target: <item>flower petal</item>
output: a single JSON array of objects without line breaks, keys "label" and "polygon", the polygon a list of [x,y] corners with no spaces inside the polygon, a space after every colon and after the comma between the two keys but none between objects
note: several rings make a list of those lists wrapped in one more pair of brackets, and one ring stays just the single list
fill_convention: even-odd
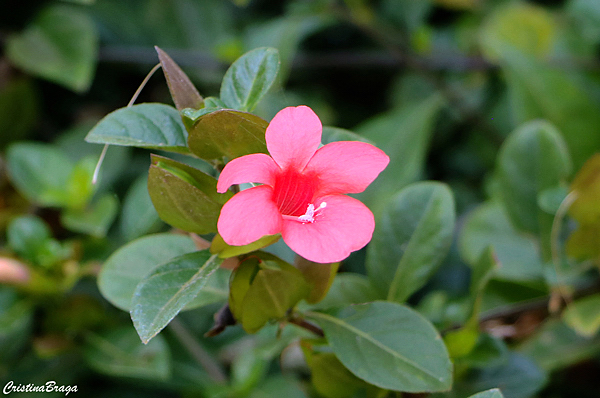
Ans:
[{"label": "flower petal", "polygon": [[222,208],[218,221],[218,232],[227,244],[238,246],[249,244],[257,240],[266,235],[273,235],[281,232],[282,218],[275,204],[272,200],[273,192],[272,188],[266,185],[261,185],[240,192],[233,196]]},{"label": "flower petal", "polygon": [[317,209],[322,202],[326,202],[326,207],[316,212],[315,221],[304,223],[295,220],[283,219],[282,237],[287,244],[294,252],[311,261],[322,263],[329,263],[343,260],[353,251],[359,250],[371,240],[375,224],[373,214],[363,203],[353,198],[343,195],[331,195],[320,198],[314,205]]},{"label": "flower petal", "polygon": [[352,141],[334,142],[321,147],[317,151],[304,170],[303,174],[316,173],[320,181],[318,195],[349,193],[358,193],[364,191],[367,187],[389,163],[389,158],[382,150],[368,143]]},{"label": "flower petal", "polygon": [[299,106],[297,107],[287,107],[280,111],[272,120],[266,130],[266,141],[269,152],[277,164],[283,169],[290,167],[294,167],[298,170],[302,170],[320,145],[322,130],[322,125],[320,120],[316,114],[307,106]]},{"label": "flower petal", "polygon": [[265,154],[259,153],[244,156],[234,159],[227,164],[221,173],[217,185],[217,192],[224,193],[231,185],[236,184],[252,182],[256,183],[260,183],[272,186],[274,185],[276,175],[280,170],[272,158]]}]

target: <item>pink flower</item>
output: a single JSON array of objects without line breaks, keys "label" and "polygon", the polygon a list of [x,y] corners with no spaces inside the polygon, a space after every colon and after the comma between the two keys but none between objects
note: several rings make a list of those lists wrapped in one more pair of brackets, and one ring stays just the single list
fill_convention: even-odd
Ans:
[{"label": "pink flower", "polygon": [[282,234],[283,239],[292,250],[303,257],[314,262],[325,263],[341,261],[351,253],[364,247],[371,239],[375,224],[372,212],[361,202],[344,194],[362,192],[388,164],[389,158],[383,151],[369,144],[361,142],[334,142],[319,148],[323,126],[316,114],[306,106],[284,108],[274,117],[266,131],[266,141],[270,156],[263,154],[253,154],[234,159],[225,166],[217,185],[217,191],[223,194],[231,185],[250,182],[263,184],[242,191],[233,196],[223,207],[218,222],[218,231],[227,244],[239,246],[249,244],[266,235]]}]

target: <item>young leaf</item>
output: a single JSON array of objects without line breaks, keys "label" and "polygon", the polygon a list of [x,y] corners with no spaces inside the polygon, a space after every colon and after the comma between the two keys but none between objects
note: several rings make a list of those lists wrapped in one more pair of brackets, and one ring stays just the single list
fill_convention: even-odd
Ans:
[{"label": "young leaf", "polygon": [[10,145],[7,151],[7,157],[8,169],[12,182],[19,191],[29,200],[44,206],[65,206],[70,200],[64,190],[72,171],[73,165],[67,156],[57,148],[51,145],[31,142],[20,142]]},{"label": "young leaf", "polygon": [[112,376],[137,378],[151,380],[167,380],[171,373],[171,366],[169,348],[165,340],[159,336],[147,345],[142,344],[134,331],[129,327],[121,327],[101,334],[89,333],[87,337],[84,356],[89,365],[98,372]]},{"label": "young leaf", "polygon": [[131,307],[131,301],[137,285],[153,268],[177,256],[196,251],[196,247],[192,239],[186,236],[165,233],[147,236],[133,241],[115,251],[104,263],[98,277],[98,286],[101,293],[108,301],[122,310],[129,311]]},{"label": "young leaf", "polygon": [[169,55],[157,46],[155,46],[169,89],[173,100],[177,109],[180,111],[186,108],[199,109],[203,106],[203,99],[189,78],[173,60]]},{"label": "young leaf", "polygon": [[185,164],[163,157],[152,155],[152,164],[149,171],[148,182],[148,190],[153,204],[161,219],[171,225],[182,230],[202,234],[216,232],[217,228],[217,222],[222,205],[231,197],[233,193],[218,194],[216,188],[217,180],[199,170]]},{"label": "young leaf", "polygon": [[429,278],[439,266],[446,255],[452,240],[455,218],[454,200],[451,192],[446,185],[435,182],[421,182],[409,186],[399,192],[384,210],[374,232],[372,241],[367,252],[367,272],[373,282],[390,301],[402,302],[427,282]]},{"label": "young leaf", "polygon": [[211,255],[208,249],[183,255],[160,265],[141,281],[136,288],[132,301],[131,317],[135,327],[142,341],[146,344],[164,328],[187,304],[193,300],[204,287],[210,277],[223,261],[215,255]]},{"label": "young leaf", "polygon": [[253,153],[268,153],[264,134],[269,123],[261,118],[249,113],[227,110],[218,110],[200,117],[189,131],[188,143],[190,150],[197,156],[205,160],[219,159],[226,156],[230,159]]},{"label": "young leaf", "polygon": [[245,54],[235,61],[226,72],[221,86],[220,95],[221,99],[228,107],[243,111],[252,111],[274,82],[276,76],[279,69],[279,57],[277,49],[264,47],[253,50]]},{"label": "young leaf", "polygon": [[116,110],[104,117],[88,134],[85,139],[88,143],[95,143],[137,147],[163,150],[181,153],[189,153],[187,146],[187,132],[176,109],[170,106],[157,103],[144,103]]},{"label": "young leaf", "polygon": [[570,186],[570,190],[576,192],[577,197],[569,209],[569,215],[582,224],[592,224],[597,223],[600,219],[600,154],[594,154],[577,173]]},{"label": "young leaf", "polygon": [[270,245],[278,241],[281,236],[280,234],[274,235],[267,235],[262,237],[256,241],[247,245],[239,246],[234,246],[228,245],[218,233],[217,233],[213,239],[210,246],[211,253],[220,255],[218,257],[225,259],[242,255],[255,251]]},{"label": "young leaf", "polygon": [[385,389],[408,392],[431,392],[448,390],[452,383],[452,365],[445,346],[436,330],[428,321],[415,311],[396,303],[376,301],[371,303],[355,305],[342,310],[337,317],[322,313],[311,312],[306,314],[321,326],[333,351],[342,364],[355,375],[369,383]]},{"label": "young leaf", "polygon": [[308,296],[310,289],[299,270],[286,263],[280,261],[277,268],[261,267],[252,280],[250,286],[243,299],[240,321],[244,329],[249,333],[254,333],[261,329],[268,321],[279,319],[285,316],[289,309],[296,305],[299,301]]},{"label": "young leaf", "polygon": [[595,294],[572,302],[563,313],[563,318],[566,324],[573,328],[577,333],[588,338],[594,336],[600,329],[600,294]]},{"label": "young leaf", "polygon": [[23,32],[9,37],[6,44],[6,51],[9,58],[14,64],[28,72],[62,85],[77,92],[82,92],[88,89],[92,81],[96,60],[98,45],[98,37],[94,23],[87,14],[73,7],[62,5],[53,5],[44,9]]},{"label": "young leaf", "polygon": [[305,358],[308,366],[311,372],[311,381],[317,392],[325,398],[341,398],[353,396],[358,390],[367,386],[365,382],[359,379],[344,367],[334,354],[330,352],[313,352],[312,347],[305,341],[301,342]]},{"label": "young leaf", "polygon": [[305,259],[300,256],[297,256],[293,265],[300,270],[304,276],[305,280],[311,285],[311,290],[310,294],[305,300],[310,304],[314,304],[322,300],[327,294],[336,276],[340,263],[329,263],[325,264],[321,263],[316,263]]}]

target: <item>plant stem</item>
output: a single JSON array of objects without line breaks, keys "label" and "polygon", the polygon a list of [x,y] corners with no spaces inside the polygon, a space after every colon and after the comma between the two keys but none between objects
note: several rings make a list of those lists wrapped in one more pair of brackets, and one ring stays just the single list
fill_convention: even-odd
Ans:
[{"label": "plant stem", "polygon": [[173,333],[194,359],[207,373],[212,380],[222,384],[227,382],[227,377],[220,364],[198,343],[194,337],[180,320],[175,318],[170,322],[169,327]]},{"label": "plant stem", "polygon": [[316,325],[307,321],[304,318],[292,317],[287,321],[290,323],[305,329],[319,336],[320,337],[325,337],[324,333],[322,329]]}]

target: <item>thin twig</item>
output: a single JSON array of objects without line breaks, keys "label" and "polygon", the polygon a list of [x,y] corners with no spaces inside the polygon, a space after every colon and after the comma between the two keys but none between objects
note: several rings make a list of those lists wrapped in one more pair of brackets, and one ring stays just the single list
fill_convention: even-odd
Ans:
[{"label": "thin twig", "polygon": [[325,337],[324,333],[322,329],[316,325],[305,320],[304,318],[293,317],[288,320],[289,324],[290,323],[305,329],[319,336],[320,337]]},{"label": "thin twig", "polygon": [[202,347],[179,319],[175,318],[169,324],[170,331],[172,331],[179,341],[188,351],[193,358],[207,373],[212,380],[218,383],[227,383],[227,376],[218,362],[214,360],[212,356]]}]

